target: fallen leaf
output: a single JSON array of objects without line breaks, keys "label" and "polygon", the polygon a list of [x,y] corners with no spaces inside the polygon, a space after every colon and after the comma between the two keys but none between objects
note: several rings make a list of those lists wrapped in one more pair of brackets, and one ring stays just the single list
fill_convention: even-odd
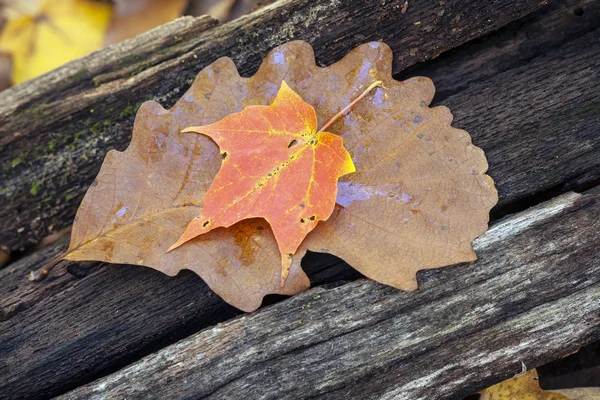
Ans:
[{"label": "fallen leaf", "polygon": [[553,392],[561,394],[568,397],[569,399],[576,400],[600,400],[600,387],[589,387],[585,388],[577,388],[561,389],[557,389],[553,390]]},{"label": "fallen leaf", "polygon": [[[358,46],[337,63],[325,68],[316,66],[312,49],[306,42],[295,41],[279,46],[269,53],[256,74],[248,79],[240,77],[232,61],[224,57],[202,70],[184,96],[168,112],[155,102],[145,103],[137,113],[131,145],[123,152],[109,152],[96,181],[85,196],[76,217],[70,247],[64,258],[72,260],[97,260],[148,266],[172,275],[185,268],[194,270],[226,301],[246,311],[254,310],[267,292],[291,294],[308,288],[308,281],[300,266],[300,258],[308,250],[335,254],[370,278],[403,289],[416,289],[415,271],[476,259],[469,242],[487,230],[489,209],[497,202],[497,193],[490,177],[486,175],[487,165],[483,152],[472,144],[468,133],[450,126],[452,115],[446,107],[428,108],[435,90],[428,78],[413,78],[400,82],[391,76],[392,53],[386,44],[374,42]],[[201,213],[202,199],[221,165],[221,158],[214,142],[204,135],[179,134],[184,127],[209,125],[251,105],[267,105],[273,102],[283,80],[307,103],[316,108],[317,126],[321,126],[375,81],[383,81],[383,87],[374,89],[347,114],[326,129],[341,136],[356,166],[356,173],[344,176],[338,186],[337,205],[328,221],[319,223],[300,246],[284,288],[280,288],[280,258],[277,244],[266,222],[255,219],[243,221],[230,228],[218,228],[185,244],[175,251],[165,253],[167,247],[176,241],[190,220]]]},{"label": "fallen leaf", "polygon": [[115,7],[105,39],[105,45],[116,43],[134,37],[155,27],[174,20],[183,14],[188,2],[187,0],[171,0],[167,1],[159,0],[114,0]]},{"label": "fallen leaf", "polygon": [[232,114],[211,125],[186,128],[181,133],[195,132],[208,136],[219,146],[224,162],[203,199],[203,208],[201,214],[192,220],[181,237],[169,250],[173,249],[198,236],[219,227],[228,227],[242,220],[250,218],[264,218],[269,224],[277,241],[282,260],[282,286],[285,281],[294,254],[306,235],[315,228],[319,221],[327,220],[334,208],[339,177],[356,171],[354,165],[339,136],[322,130],[317,131],[315,108],[304,102],[283,80],[281,88],[271,106],[249,106],[241,112]]},{"label": "fallen leaf", "polygon": [[561,394],[542,390],[539,385],[537,370],[533,369],[525,373],[499,383],[483,390],[480,394],[480,400],[573,400]]},{"label": "fallen leaf", "polygon": [[293,264],[297,266],[307,250],[334,254],[371,279],[404,290],[417,290],[416,271],[476,260],[470,243],[487,230],[489,211],[497,202],[497,193],[492,179],[486,173],[488,166],[483,151],[472,144],[468,132],[451,127],[452,115],[447,106],[428,108],[434,94],[434,86],[428,78],[418,77],[401,82],[394,80],[391,75],[392,54],[387,46],[380,44],[367,44],[347,55],[341,62],[355,67],[347,70],[330,67],[329,77],[320,89],[299,94],[310,104],[325,104],[317,109],[317,116],[331,115],[359,87],[364,87],[373,79],[384,81],[383,88],[375,89],[369,101],[359,102],[345,118],[333,124],[329,130],[341,134],[356,166],[356,173],[340,178],[336,209],[328,221],[320,224],[308,235],[298,251]]},{"label": "fallen leaf", "polygon": [[8,53],[12,56],[13,66],[12,79],[14,83],[19,83],[42,74],[72,60],[87,54],[102,47],[105,31],[109,21],[112,8],[110,4],[96,1],[82,0],[42,0],[37,3],[27,2],[21,3],[17,1],[11,9],[8,22],[0,35],[0,50]]}]

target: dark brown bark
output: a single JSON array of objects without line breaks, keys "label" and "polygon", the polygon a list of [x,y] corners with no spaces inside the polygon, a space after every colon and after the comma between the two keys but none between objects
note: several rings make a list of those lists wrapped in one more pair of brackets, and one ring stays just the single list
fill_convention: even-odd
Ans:
[{"label": "dark brown bark", "polygon": [[0,93],[0,180],[3,184],[0,194],[0,243],[15,249],[37,242],[51,231],[70,225],[83,194],[96,175],[106,152],[113,148],[124,149],[129,141],[134,114],[141,101],[154,99],[169,108],[184,91],[200,69],[221,56],[230,56],[244,76],[252,73],[270,49],[289,40],[302,39],[314,45],[317,62],[327,64],[334,62],[358,44],[373,40],[383,40],[393,48],[395,57],[394,71],[398,72],[414,63],[432,58],[443,52],[500,27],[542,6],[546,0],[456,0],[437,2],[426,0],[411,0],[406,14],[400,13],[404,0],[383,1],[357,0],[281,0],[239,20],[207,30],[214,22],[205,18],[198,22],[184,20],[182,30],[156,31],[154,39],[135,39],[122,47],[110,48],[65,66],[40,78]]}]

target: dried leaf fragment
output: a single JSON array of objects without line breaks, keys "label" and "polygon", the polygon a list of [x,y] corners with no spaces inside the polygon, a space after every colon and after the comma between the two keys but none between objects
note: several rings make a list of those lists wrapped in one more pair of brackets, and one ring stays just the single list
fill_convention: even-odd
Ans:
[{"label": "dried leaf fragment", "polygon": [[202,133],[215,141],[221,150],[223,164],[203,199],[204,205],[200,216],[194,218],[181,237],[169,250],[173,249],[198,236],[219,227],[228,227],[244,219],[263,217],[271,226],[281,254],[282,272],[282,286],[285,281],[294,253],[307,234],[314,229],[318,222],[329,218],[334,208],[339,177],[356,171],[354,165],[339,136],[328,132],[317,131],[317,118],[313,107],[306,103],[284,81],[275,99],[270,106],[250,106],[211,125],[186,128],[183,133],[189,132]]},{"label": "dried leaf fragment", "polygon": [[481,392],[480,400],[567,400],[571,400],[567,397],[558,393],[542,390],[539,385],[537,370],[533,369],[525,373],[504,381],[485,389]]}]

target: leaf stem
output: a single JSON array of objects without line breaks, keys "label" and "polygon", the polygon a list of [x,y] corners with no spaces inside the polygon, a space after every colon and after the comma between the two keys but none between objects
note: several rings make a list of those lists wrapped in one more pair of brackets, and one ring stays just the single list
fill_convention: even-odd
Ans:
[{"label": "leaf stem", "polygon": [[365,96],[373,89],[378,86],[379,86],[384,82],[380,81],[373,82],[360,96],[359,96],[348,105],[339,112],[324,125],[317,133],[323,132],[327,128],[333,123],[340,117],[346,113],[349,109]]},{"label": "leaf stem", "polygon": [[62,261],[66,253],[62,253],[43,267],[42,269],[36,272],[31,271],[29,275],[29,280],[34,282],[38,282],[42,280],[49,274],[52,269]]}]

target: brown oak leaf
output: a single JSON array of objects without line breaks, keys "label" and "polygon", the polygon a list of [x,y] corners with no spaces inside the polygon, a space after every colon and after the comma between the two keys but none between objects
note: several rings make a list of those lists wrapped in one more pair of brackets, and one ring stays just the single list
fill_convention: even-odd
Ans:
[{"label": "brown oak leaf", "polygon": [[[394,80],[391,75],[392,54],[387,45],[377,42],[360,45],[340,61],[326,68],[316,67],[312,48],[306,42],[296,41],[279,46],[269,53],[256,74],[249,78],[240,77],[230,58],[221,58],[201,71],[190,88],[170,110],[165,110],[156,102],[147,102],[138,110],[131,145],[123,152],[111,151],[107,156],[98,177],[86,195],[77,214],[70,247],[63,258],[73,260],[93,260],[144,265],[172,275],[183,269],[191,269],[200,275],[216,293],[235,306],[247,311],[256,309],[267,293],[293,294],[308,288],[308,280],[298,261],[306,251],[328,252],[343,259],[368,277],[402,289],[416,289],[415,271],[476,259],[469,243],[487,229],[489,211],[497,200],[497,192],[490,177],[486,175],[487,165],[483,152],[472,144],[468,133],[450,126],[452,116],[446,107],[428,108],[435,90],[428,78],[412,78],[402,82]],[[356,167],[356,173],[341,177],[337,204],[329,221],[319,223],[300,246],[284,287],[280,288],[280,257],[276,242],[265,221],[258,219],[245,220],[229,228],[219,228],[198,237],[169,253],[165,250],[177,240],[187,225],[202,209],[202,199],[221,165],[221,158],[214,142],[202,135],[179,134],[183,128],[211,124],[247,106],[271,104],[284,80],[307,103],[315,108],[318,127],[322,125],[377,80],[383,81],[383,86],[373,90],[346,115],[328,128],[329,132],[341,135]]]}]

